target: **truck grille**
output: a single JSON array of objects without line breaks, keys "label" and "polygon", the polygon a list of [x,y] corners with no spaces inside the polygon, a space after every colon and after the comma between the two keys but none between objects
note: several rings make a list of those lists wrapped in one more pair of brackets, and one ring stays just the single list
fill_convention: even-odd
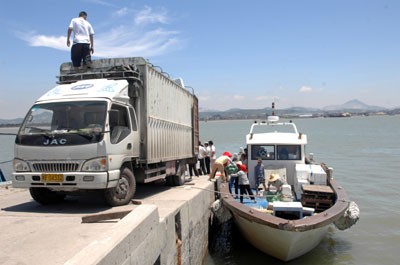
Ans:
[{"label": "truck grille", "polygon": [[74,172],[78,170],[80,162],[61,162],[56,161],[58,162],[32,162],[32,167],[34,172]]}]

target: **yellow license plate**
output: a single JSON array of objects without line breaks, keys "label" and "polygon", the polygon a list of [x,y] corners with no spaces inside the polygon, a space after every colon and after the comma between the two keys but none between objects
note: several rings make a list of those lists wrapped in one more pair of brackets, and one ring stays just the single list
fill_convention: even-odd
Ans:
[{"label": "yellow license plate", "polygon": [[42,182],[63,182],[63,174],[42,174]]}]

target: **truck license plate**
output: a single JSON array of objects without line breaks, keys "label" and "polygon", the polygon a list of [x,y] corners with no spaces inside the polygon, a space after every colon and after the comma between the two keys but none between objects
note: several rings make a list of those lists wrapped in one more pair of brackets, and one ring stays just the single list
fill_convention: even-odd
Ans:
[{"label": "truck license plate", "polygon": [[63,182],[63,174],[42,174],[42,182]]}]

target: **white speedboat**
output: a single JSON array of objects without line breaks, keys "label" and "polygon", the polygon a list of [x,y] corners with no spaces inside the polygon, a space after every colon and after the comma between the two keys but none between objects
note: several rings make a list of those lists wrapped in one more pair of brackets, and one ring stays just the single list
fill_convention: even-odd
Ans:
[{"label": "white speedboat", "polygon": [[[251,186],[255,188],[254,169],[260,157],[265,168],[266,184],[271,173],[278,173],[280,177],[286,184],[279,197],[274,196],[282,201],[262,202],[263,198],[258,198],[258,203],[241,203],[236,199],[228,195],[223,196],[223,205],[230,210],[236,224],[247,241],[260,250],[283,261],[288,261],[296,258],[308,252],[317,246],[324,237],[330,225],[341,220],[345,217],[353,219],[346,223],[346,229],[358,220],[358,215],[348,211],[350,203],[342,187],[337,184],[332,175],[332,169],[327,167],[323,164],[316,164],[311,157],[306,157],[305,148],[307,141],[306,135],[298,132],[295,124],[291,122],[283,123],[279,122],[279,116],[269,116],[267,122],[254,123],[251,127],[250,133],[246,136],[246,140],[248,151],[248,174]],[[219,187],[222,193],[229,193],[227,184],[223,183]],[[284,127],[292,130],[282,132],[278,130]]]}]

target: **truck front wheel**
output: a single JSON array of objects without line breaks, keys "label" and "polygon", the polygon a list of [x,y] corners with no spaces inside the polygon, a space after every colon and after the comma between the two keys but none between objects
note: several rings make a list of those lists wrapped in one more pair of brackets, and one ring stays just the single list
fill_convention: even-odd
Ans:
[{"label": "truck front wheel", "polygon": [[121,170],[119,179],[116,187],[109,189],[104,190],[104,196],[107,203],[111,206],[119,206],[128,204],[133,197],[135,193],[136,189],[136,181],[134,176],[132,172],[129,168],[125,168]]},{"label": "truck front wheel", "polygon": [[54,191],[52,191],[47,188],[30,188],[29,190],[32,197],[35,201],[41,204],[45,205],[50,204],[54,204],[59,203],[63,201],[66,195],[65,194],[61,194]]}]

